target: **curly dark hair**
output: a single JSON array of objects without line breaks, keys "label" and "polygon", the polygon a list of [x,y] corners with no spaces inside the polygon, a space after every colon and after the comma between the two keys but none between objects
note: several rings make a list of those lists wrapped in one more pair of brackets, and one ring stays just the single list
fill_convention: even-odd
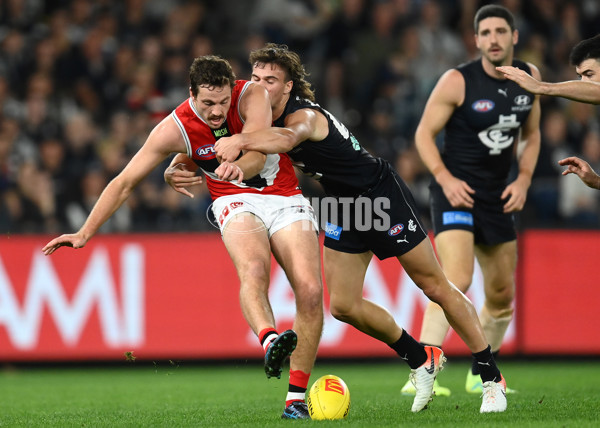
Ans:
[{"label": "curly dark hair", "polygon": [[189,71],[191,90],[194,97],[197,97],[199,86],[206,86],[210,88],[215,87],[223,87],[229,85],[232,89],[235,85],[236,77],[231,66],[228,61],[218,56],[212,55],[207,55],[195,58],[191,66]]},{"label": "curly dark hair", "polygon": [[276,64],[284,70],[286,80],[292,80],[293,84],[291,95],[307,99],[314,102],[315,98],[314,92],[309,82],[305,80],[308,75],[298,55],[289,49],[287,45],[283,45],[272,43],[267,43],[264,47],[250,52],[249,61],[252,67],[257,65]]}]

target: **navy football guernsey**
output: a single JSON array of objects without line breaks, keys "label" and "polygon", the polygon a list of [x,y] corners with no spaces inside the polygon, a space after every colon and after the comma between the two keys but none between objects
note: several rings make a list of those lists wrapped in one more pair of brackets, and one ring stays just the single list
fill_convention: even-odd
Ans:
[{"label": "navy football guernsey", "polygon": [[[454,176],[467,182],[471,187],[484,188],[498,187],[505,185],[510,170],[516,144],[519,140],[520,130],[526,121],[534,102],[534,95],[507,79],[496,79],[486,74],[480,59],[456,67],[465,78],[465,98],[463,104],[455,110],[445,128],[444,144],[441,151],[442,159],[445,165]],[[514,60],[512,65],[530,73],[530,68],[522,61]]]}]

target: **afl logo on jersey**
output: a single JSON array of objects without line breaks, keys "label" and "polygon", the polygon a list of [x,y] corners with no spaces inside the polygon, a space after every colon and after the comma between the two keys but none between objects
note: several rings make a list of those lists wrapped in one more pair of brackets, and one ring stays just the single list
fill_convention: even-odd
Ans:
[{"label": "afl logo on jersey", "polygon": [[472,109],[478,112],[486,112],[490,111],[494,108],[495,104],[493,101],[485,99],[475,101],[472,105]]},{"label": "afl logo on jersey", "polygon": [[388,235],[391,236],[395,236],[401,233],[404,229],[404,225],[402,224],[397,224],[388,230]]},{"label": "afl logo on jersey", "polygon": [[206,160],[215,158],[215,156],[214,145],[210,144],[211,145],[206,145],[199,147],[196,151],[196,155],[200,158]]}]

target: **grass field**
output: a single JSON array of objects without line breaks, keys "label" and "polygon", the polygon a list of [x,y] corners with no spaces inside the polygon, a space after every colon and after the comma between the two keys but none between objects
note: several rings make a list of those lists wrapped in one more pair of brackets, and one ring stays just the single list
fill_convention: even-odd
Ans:
[{"label": "grass field", "polygon": [[351,391],[351,407],[348,419],[341,421],[289,421],[280,419],[287,387],[287,380],[267,379],[258,363],[233,362],[219,365],[201,365],[184,362],[129,363],[125,366],[89,367],[30,367],[5,368],[0,373],[0,427],[223,427],[227,426],[272,427],[305,424],[329,426],[362,427],[596,427],[600,426],[600,363],[588,360],[558,361],[503,361],[501,367],[509,385],[520,393],[509,396],[508,410],[501,414],[479,415],[480,396],[465,393],[463,384],[468,365],[468,360],[450,359],[440,377],[440,383],[453,389],[452,397],[437,397],[427,410],[413,415],[410,410],[412,398],[403,396],[399,392],[408,376],[408,368],[404,363],[391,361],[357,363],[319,361],[311,380],[325,374],[335,374],[343,378]]}]

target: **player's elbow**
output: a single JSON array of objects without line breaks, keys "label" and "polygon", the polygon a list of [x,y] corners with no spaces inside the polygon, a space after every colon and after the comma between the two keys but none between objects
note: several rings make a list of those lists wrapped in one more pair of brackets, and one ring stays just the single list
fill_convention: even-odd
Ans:
[{"label": "player's elbow", "polygon": [[435,135],[434,135],[421,125],[419,125],[415,132],[415,145],[418,150],[421,150],[425,148],[427,144],[427,141],[435,140]]},{"label": "player's elbow", "polygon": [[137,183],[124,176],[120,174],[113,179],[112,179],[106,187],[105,191],[113,193],[118,195],[118,199],[122,201],[128,198],[130,194],[131,194]]},{"label": "player's elbow", "polygon": [[266,162],[267,156],[266,154],[262,153],[259,152],[257,155],[258,157],[257,164],[260,165],[260,170],[262,170],[263,169]]}]

